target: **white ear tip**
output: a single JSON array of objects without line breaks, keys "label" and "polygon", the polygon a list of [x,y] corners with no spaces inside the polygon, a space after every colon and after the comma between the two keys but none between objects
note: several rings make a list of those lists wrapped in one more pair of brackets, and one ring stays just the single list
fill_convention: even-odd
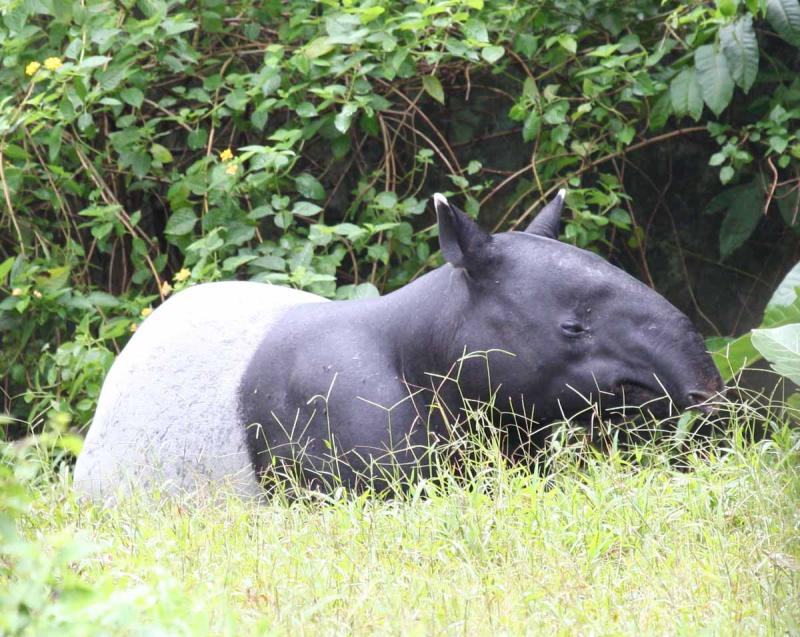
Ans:
[{"label": "white ear tip", "polygon": [[433,198],[436,209],[442,206],[447,206],[449,205],[446,197],[440,193],[434,193]]},{"label": "white ear tip", "polygon": [[565,198],[566,194],[566,189],[563,188],[558,190],[557,196],[558,198],[563,200]]}]

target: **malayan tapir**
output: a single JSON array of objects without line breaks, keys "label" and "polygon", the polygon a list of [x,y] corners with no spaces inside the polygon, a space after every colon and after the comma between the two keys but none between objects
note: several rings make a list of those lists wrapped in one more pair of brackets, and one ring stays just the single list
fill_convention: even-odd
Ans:
[{"label": "malayan tapir", "polygon": [[331,302],[306,292],[256,282],[226,282],[197,285],[177,294],[145,320],[114,363],[102,387],[97,410],[73,475],[76,489],[97,499],[107,499],[138,485],[172,493],[205,484],[228,483],[240,494],[260,494],[260,479],[279,469],[296,472],[306,485],[355,487],[360,479],[388,467],[412,478],[419,469],[419,451],[445,441],[466,405],[494,403],[502,431],[504,414],[524,414],[535,427],[585,408],[587,397],[618,395],[628,387],[643,397],[667,394],[683,410],[707,401],[722,388],[721,378],[690,320],[660,295],[595,254],[557,241],[564,198],[562,190],[524,230],[489,235],[440,194],[434,196],[443,266],[380,298]]}]

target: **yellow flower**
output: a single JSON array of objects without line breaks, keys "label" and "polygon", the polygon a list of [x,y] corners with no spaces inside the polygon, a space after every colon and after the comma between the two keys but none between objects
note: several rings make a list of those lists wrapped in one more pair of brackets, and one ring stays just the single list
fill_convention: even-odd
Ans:
[{"label": "yellow flower", "polygon": [[131,323],[129,329],[131,333],[137,332],[136,331],[139,326],[135,323]]},{"label": "yellow flower", "polygon": [[236,164],[231,164],[226,168],[225,172],[229,175],[234,175],[237,173],[238,167]]},{"label": "yellow flower", "polygon": [[169,295],[172,290],[173,289],[171,285],[168,281],[164,281],[162,284],[160,289],[161,295],[165,297]]},{"label": "yellow flower", "polygon": [[226,162],[232,159],[233,159],[233,154],[230,148],[228,148],[220,152],[220,160],[224,162]]},{"label": "yellow flower", "polygon": [[17,296],[21,296],[23,292],[21,288],[14,288],[11,293],[11,295],[17,297]]},{"label": "yellow flower", "polygon": [[49,57],[44,62],[44,67],[50,71],[54,71],[61,67],[63,63],[61,59],[57,57]]},{"label": "yellow flower", "polygon": [[151,307],[146,307],[141,310],[140,314],[142,318],[145,318],[152,314],[153,310]]},{"label": "yellow flower", "polygon": [[191,274],[190,270],[186,268],[182,268],[181,270],[176,273],[173,278],[176,282],[182,282],[188,279]]},{"label": "yellow flower", "polygon": [[34,297],[34,298],[38,299],[42,298],[42,293],[38,290],[33,290],[32,294]]},{"label": "yellow flower", "polygon": [[40,69],[41,65],[38,61],[31,61],[25,68],[25,72],[27,76],[32,76]]}]

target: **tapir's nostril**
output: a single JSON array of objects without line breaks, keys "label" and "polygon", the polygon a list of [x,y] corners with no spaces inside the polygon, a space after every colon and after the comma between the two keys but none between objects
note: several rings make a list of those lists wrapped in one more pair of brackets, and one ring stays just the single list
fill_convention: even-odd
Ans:
[{"label": "tapir's nostril", "polygon": [[689,409],[696,409],[708,413],[714,411],[714,406],[708,403],[719,393],[703,390],[692,390],[687,393],[687,398],[686,403]]}]

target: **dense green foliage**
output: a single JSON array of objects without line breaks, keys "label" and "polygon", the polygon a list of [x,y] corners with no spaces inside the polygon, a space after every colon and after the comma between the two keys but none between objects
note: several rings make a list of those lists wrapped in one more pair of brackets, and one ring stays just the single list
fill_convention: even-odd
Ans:
[{"label": "dense green foliage", "polygon": [[[553,447],[546,477],[505,466],[489,448],[474,457],[473,477],[466,483],[443,471],[438,484],[423,483],[396,500],[314,494],[290,503],[279,495],[260,507],[231,497],[218,500],[154,502],[143,493],[107,511],[76,501],[68,478],[39,463],[35,446],[0,455],[0,633],[11,636],[124,635],[567,635],[583,634],[618,635],[794,634],[800,624],[800,506],[800,439],[788,426],[777,427],[772,440],[753,445],[746,434],[752,407],[731,415],[727,441],[713,452],[675,439],[639,449],[635,463],[619,453],[597,454],[582,445]],[[689,471],[674,468],[677,442]]]},{"label": "dense green foliage", "polygon": [[[600,455],[581,438],[553,438],[544,477],[507,464],[495,450],[476,446],[468,479],[445,472],[390,502],[338,493],[289,501],[279,495],[260,508],[241,501],[151,503],[144,495],[110,511],[75,501],[65,458],[81,447],[76,432],[91,418],[102,379],[127,337],[158,303],[189,284],[234,277],[291,285],[336,298],[367,296],[393,290],[439,263],[430,194],[445,191],[485,226],[500,231],[525,224],[551,193],[566,186],[570,213],[562,239],[618,259],[652,284],[667,280],[650,271],[654,245],[678,255],[663,270],[686,272],[687,250],[666,199],[670,187],[691,191],[690,213],[713,230],[690,245],[698,258],[754,281],[739,301],[744,307],[755,284],[771,293],[791,263],[769,273],[748,270],[744,261],[785,254],[757,233],[765,224],[792,238],[800,231],[800,2],[796,0],[726,0],[680,3],[667,0],[419,0],[0,0],[0,428],[0,634],[121,634],[470,633],[789,633],[798,631],[800,488],[796,407],[737,405],[717,417],[725,435],[714,449],[686,440],[693,416],[684,414],[668,442]],[[799,375],[800,269],[794,267],[766,306],[761,329],[729,343],[716,361],[728,376],[760,354],[789,379]],[[687,286],[698,317],[719,337],[742,329],[717,330]],[[684,183],[673,184],[672,166],[683,162]],[[751,445],[752,429],[772,435]]]},{"label": "dense green foliage", "polygon": [[435,189],[451,192],[469,213],[498,229],[516,228],[558,187],[569,187],[566,240],[606,252],[618,245],[645,265],[646,227],[635,216],[623,179],[629,153],[689,135],[701,136],[710,145],[707,161],[718,169],[722,190],[706,211],[719,217],[719,259],[726,259],[745,243],[765,210],[797,228],[800,86],[796,73],[800,35],[798,0],[727,0],[711,4],[561,0],[518,3],[491,0],[292,2],[127,0],[110,1],[3,0],[0,4],[0,176],[3,212],[0,248],[0,375],[3,379],[4,411],[36,430],[59,431],[86,423],[92,412],[102,377],[130,331],[170,290],[201,281],[238,276],[291,285],[341,299],[395,289],[438,262],[430,196]]}]

